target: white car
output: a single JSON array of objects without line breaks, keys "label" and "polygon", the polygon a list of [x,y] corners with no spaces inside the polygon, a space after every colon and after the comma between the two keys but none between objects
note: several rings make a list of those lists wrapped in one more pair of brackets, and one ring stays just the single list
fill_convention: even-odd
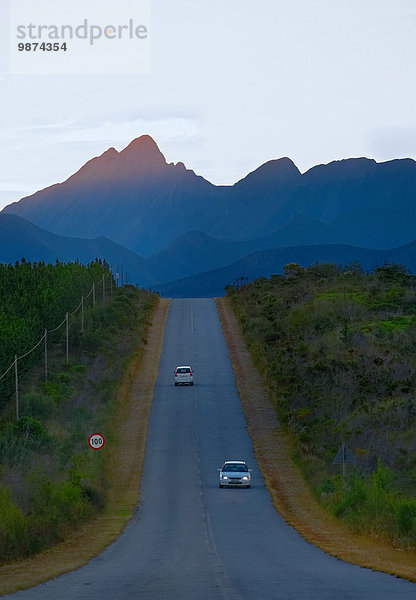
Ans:
[{"label": "white car", "polygon": [[190,366],[182,366],[177,367],[175,371],[175,386],[181,384],[186,385],[193,385],[193,375],[192,370]]},{"label": "white car", "polygon": [[221,469],[218,469],[219,473],[219,488],[228,487],[233,487],[231,486],[250,488],[251,486],[251,468],[249,470],[245,461],[230,460],[225,462]]}]

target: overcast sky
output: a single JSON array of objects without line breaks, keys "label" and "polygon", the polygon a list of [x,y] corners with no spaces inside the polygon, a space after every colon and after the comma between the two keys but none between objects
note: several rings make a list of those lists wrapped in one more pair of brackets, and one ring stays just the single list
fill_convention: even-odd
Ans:
[{"label": "overcast sky", "polygon": [[[408,156],[416,159],[416,0],[198,0],[152,0],[149,27],[151,58],[149,74],[19,75],[9,73],[7,0],[0,0],[2,30],[0,52],[0,208],[12,201],[68,177],[92,157],[112,146],[121,151],[135,136],[151,134],[170,163],[180,161],[215,184],[232,184],[267,160],[288,155],[303,172],[314,165],[348,157],[365,156],[381,161]],[[52,0],[51,7],[62,3]]]}]

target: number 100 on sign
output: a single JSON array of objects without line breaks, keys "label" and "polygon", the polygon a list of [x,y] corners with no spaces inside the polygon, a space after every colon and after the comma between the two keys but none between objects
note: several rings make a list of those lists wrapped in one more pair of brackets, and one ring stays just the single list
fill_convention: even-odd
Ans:
[{"label": "number 100 on sign", "polygon": [[104,445],[105,444],[105,440],[103,436],[99,433],[95,433],[90,436],[88,441],[91,448],[95,450],[101,449]]}]

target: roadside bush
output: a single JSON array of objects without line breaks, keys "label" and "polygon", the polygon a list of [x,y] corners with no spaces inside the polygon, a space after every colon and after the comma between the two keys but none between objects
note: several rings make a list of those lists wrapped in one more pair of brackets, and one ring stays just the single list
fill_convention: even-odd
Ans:
[{"label": "roadside bush", "polygon": [[81,488],[68,480],[57,482],[53,482],[45,473],[38,469],[31,473],[29,479],[32,509],[27,516],[27,528],[31,546],[36,550],[43,548],[62,540],[72,527],[92,514],[92,507],[83,494]]},{"label": "roadside bush", "polygon": [[347,487],[343,487],[342,480],[339,478],[337,482],[338,486],[337,495],[339,499],[333,510],[334,514],[338,517],[343,516],[350,522],[357,523],[359,517],[363,510],[368,497],[368,489],[362,476],[358,474],[354,474],[350,479]]},{"label": "roadside bush", "polygon": [[0,484],[0,556],[6,561],[20,555],[21,557],[26,553],[28,537],[27,524],[24,516],[19,508],[13,503],[10,491]]},{"label": "roadside bush", "polygon": [[408,500],[403,500],[399,501],[396,510],[396,516],[397,528],[401,535],[406,536],[411,536],[416,538],[416,499],[410,499]]},{"label": "roadside bush", "polygon": [[53,405],[57,407],[70,396],[74,389],[69,383],[69,378],[68,373],[61,372],[56,374],[52,374],[49,381],[42,384],[42,389],[49,402]]},{"label": "roadside bush", "polygon": [[31,417],[23,417],[14,423],[7,423],[0,431],[0,464],[7,464],[13,466],[19,466],[27,465],[34,452],[41,454],[47,452],[53,443],[53,439],[48,433],[44,426],[37,420]]},{"label": "roadside bush", "polygon": [[20,410],[23,415],[35,418],[36,419],[46,419],[52,415],[55,407],[53,402],[43,394],[35,392],[30,392],[23,395],[20,400]]},{"label": "roadside bush", "polygon": [[33,453],[26,437],[22,436],[18,433],[16,424],[8,423],[0,430],[0,464],[5,464],[16,467],[25,465],[27,464],[29,456]]},{"label": "roadside bush", "polygon": [[43,424],[38,420],[29,416],[24,416],[19,418],[15,426],[16,436],[27,441],[29,447],[38,451],[43,451],[49,449],[49,448],[53,442],[53,438],[49,434]]},{"label": "roadside bush", "polygon": [[91,355],[95,355],[97,352],[102,342],[103,337],[103,333],[101,329],[94,329],[85,332],[81,340],[80,347],[83,351]]}]

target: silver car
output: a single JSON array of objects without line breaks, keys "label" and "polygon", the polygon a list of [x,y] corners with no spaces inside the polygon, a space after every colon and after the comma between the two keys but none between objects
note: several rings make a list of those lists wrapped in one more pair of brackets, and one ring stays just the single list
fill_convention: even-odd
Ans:
[{"label": "silver car", "polygon": [[183,385],[193,385],[193,377],[192,368],[188,365],[182,365],[175,368],[174,378],[175,386],[182,384]]},{"label": "silver car", "polygon": [[251,488],[251,469],[248,469],[246,462],[234,460],[231,460],[224,463],[221,469],[218,469],[219,473],[219,488],[230,487],[240,487]]}]

